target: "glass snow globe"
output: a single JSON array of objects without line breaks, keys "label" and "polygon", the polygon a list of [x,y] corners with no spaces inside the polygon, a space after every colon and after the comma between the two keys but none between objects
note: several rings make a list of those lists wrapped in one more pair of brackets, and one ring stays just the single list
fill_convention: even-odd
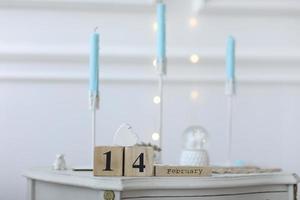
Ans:
[{"label": "glass snow globe", "polygon": [[181,153],[180,162],[181,165],[196,166],[208,166],[209,164],[209,158],[207,150],[205,149],[208,139],[208,134],[206,130],[203,127],[199,126],[189,126],[183,133],[183,148]]}]

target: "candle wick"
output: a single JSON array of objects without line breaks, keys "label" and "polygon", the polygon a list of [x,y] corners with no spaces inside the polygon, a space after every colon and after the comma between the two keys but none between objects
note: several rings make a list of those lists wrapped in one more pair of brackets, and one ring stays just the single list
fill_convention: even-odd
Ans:
[{"label": "candle wick", "polygon": [[98,28],[98,27],[97,25],[94,29],[94,32],[97,32]]}]

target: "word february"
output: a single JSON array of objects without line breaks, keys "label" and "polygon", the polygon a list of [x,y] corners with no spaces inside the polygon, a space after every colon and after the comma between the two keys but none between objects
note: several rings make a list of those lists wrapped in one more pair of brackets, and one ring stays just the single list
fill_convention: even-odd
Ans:
[{"label": "word february", "polygon": [[191,176],[195,177],[200,176],[209,176],[213,173],[212,172],[211,168],[207,167],[202,167],[184,166],[177,166],[159,165],[155,165],[155,176]]}]

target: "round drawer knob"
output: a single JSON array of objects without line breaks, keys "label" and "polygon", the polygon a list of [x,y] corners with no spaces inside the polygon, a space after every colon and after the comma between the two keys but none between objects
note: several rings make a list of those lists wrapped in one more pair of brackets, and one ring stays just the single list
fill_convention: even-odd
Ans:
[{"label": "round drawer knob", "polygon": [[104,194],[104,200],[114,200],[115,199],[115,195],[113,191],[105,191]]}]

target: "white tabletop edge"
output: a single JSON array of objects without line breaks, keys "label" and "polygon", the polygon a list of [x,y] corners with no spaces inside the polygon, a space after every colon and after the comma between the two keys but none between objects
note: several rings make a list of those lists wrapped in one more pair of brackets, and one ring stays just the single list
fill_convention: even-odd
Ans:
[{"label": "white tabletop edge", "polygon": [[40,181],[56,183],[103,190],[114,190],[119,191],[128,190],[151,189],[190,189],[219,188],[240,187],[244,187],[266,185],[290,185],[299,183],[299,178],[296,174],[288,173],[275,173],[253,174],[218,175],[214,175],[211,177],[94,177],[91,172],[75,172],[71,170],[61,171],[56,171],[49,168],[36,168],[34,169],[28,170],[23,173],[24,176],[29,179]]}]

